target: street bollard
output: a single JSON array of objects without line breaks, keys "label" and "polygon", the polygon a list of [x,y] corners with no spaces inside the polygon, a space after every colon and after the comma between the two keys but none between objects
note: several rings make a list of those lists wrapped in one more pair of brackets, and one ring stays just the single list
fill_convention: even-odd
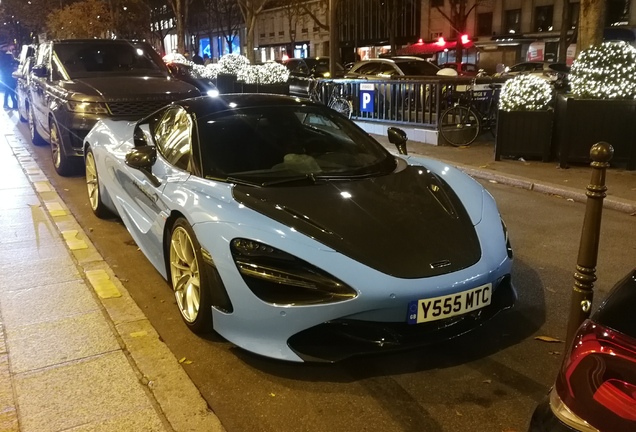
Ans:
[{"label": "street bollard", "polygon": [[569,318],[567,329],[566,346],[570,344],[580,324],[589,317],[592,304],[594,283],[597,278],[595,273],[597,261],[603,203],[607,188],[605,184],[606,170],[613,155],[614,150],[612,146],[605,142],[600,142],[592,146],[590,152],[592,172],[591,182],[587,187],[587,197],[586,208],[582,230],[576,269],[574,276],[575,280],[571,300]]}]

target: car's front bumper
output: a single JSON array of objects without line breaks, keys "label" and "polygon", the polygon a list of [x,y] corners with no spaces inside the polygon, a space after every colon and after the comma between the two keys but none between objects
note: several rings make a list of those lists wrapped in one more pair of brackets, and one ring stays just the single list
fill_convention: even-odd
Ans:
[{"label": "car's front bumper", "polygon": [[437,343],[462,335],[476,328],[500,312],[513,306],[516,299],[516,294],[509,275],[505,275],[497,284],[490,305],[474,312],[433,322],[413,325],[403,322],[379,322],[342,318],[323,323],[296,334],[288,340],[288,345],[303,361],[321,361],[334,362],[356,355],[401,350]]}]

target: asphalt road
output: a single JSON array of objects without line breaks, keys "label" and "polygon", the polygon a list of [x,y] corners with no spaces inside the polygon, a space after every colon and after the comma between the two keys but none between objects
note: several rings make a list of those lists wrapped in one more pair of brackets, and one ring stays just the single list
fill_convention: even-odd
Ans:
[{"label": "asphalt road", "polygon": [[[182,323],[169,287],[144,257],[119,220],[102,221],[93,216],[87,202],[83,176],[62,179],[53,171],[48,147],[32,147],[35,158],[71,211],[177,358],[186,358],[193,363],[182,365],[229,432],[286,431],[420,431],[433,432],[470,431],[475,432],[524,431],[535,405],[546,393],[561,362],[563,343],[548,343],[534,339],[543,335],[563,339],[584,210],[584,206],[561,198],[490,183],[485,184],[497,200],[511,236],[516,258],[512,277],[520,295],[516,307],[468,335],[439,345],[402,353],[352,359],[336,364],[293,364],[270,360],[245,352],[213,334],[203,337],[192,335]],[[611,211],[604,211],[595,306],[615,281],[636,264],[636,233],[633,216]],[[18,127],[26,138],[28,130],[24,124]]]}]

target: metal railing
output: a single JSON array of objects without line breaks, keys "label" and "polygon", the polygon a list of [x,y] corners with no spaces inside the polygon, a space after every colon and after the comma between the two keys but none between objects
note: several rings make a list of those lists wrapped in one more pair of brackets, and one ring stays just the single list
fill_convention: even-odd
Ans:
[{"label": "metal railing", "polygon": [[[365,121],[418,126],[425,128],[437,129],[438,115],[447,107],[453,104],[472,82],[472,78],[439,78],[406,77],[398,79],[383,80],[373,79],[323,79],[318,81],[322,103],[327,103],[331,96],[331,92],[336,92],[337,96],[346,97],[352,104],[353,108],[352,119]],[[476,82],[476,91],[484,91],[484,99],[488,97],[489,84],[504,82],[499,78],[478,78]]]}]

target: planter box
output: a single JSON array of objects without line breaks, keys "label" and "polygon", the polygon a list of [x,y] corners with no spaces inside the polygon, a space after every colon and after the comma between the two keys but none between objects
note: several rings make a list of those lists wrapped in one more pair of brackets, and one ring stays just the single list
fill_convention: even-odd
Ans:
[{"label": "planter box", "polygon": [[550,109],[543,111],[499,111],[498,115],[495,152],[495,160],[500,160],[501,156],[530,158],[539,158],[544,162],[551,160],[552,127],[554,114]]},{"label": "planter box", "polygon": [[605,141],[612,145],[615,151],[611,163],[625,164],[628,170],[636,170],[636,100],[605,100],[575,99],[566,95],[558,95],[556,103],[555,134],[555,140],[560,165],[563,169],[571,163],[590,163],[590,147],[600,141]]},{"label": "planter box", "polygon": [[289,95],[289,83],[273,84],[257,84],[237,83],[237,86],[240,86],[240,92],[245,93],[261,93],[276,94]]}]

